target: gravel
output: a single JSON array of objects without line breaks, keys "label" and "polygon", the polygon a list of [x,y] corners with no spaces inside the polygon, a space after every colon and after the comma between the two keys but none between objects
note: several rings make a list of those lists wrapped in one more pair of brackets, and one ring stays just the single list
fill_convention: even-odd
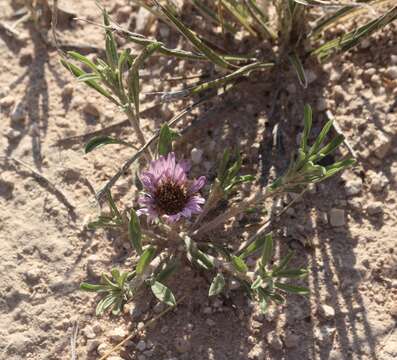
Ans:
[{"label": "gravel", "polygon": [[345,210],[341,209],[334,208],[333,210],[332,208],[329,214],[329,217],[331,225],[335,227],[340,227],[345,225]]}]

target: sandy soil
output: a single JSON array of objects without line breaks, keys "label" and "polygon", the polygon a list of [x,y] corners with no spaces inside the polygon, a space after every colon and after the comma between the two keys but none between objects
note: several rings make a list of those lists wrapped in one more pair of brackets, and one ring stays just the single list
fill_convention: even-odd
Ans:
[{"label": "sandy soil", "polygon": [[[186,292],[189,296],[179,307],[128,343],[113,359],[216,359],[326,359],[389,360],[397,358],[397,239],[396,185],[397,173],[397,79],[390,69],[397,69],[397,25],[393,24],[354,51],[323,66],[308,62],[311,84],[304,92],[291,71],[258,75],[238,85],[238,90],[205,104],[184,120],[184,125],[195,119],[201,120],[178,146],[180,153],[188,156],[193,146],[204,151],[203,163],[193,168],[193,172],[214,174],[216,157],[227,145],[236,146],[238,139],[244,158],[244,171],[256,173],[265,184],[271,174],[282,173],[301,127],[303,104],[308,102],[314,106],[317,129],[325,122],[325,109],[331,110],[357,154],[359,162],[357,167],[316,187],[289,211],[287,216],[275,224],[280,254],[291,248],[296,249],[295,265],[308,266],[312,272],[307,281],[312,293],[308,298],[289,296],[285,306],[271,309],[268,315],[262,316],[255,305],[236,292],[229,298],[208,299],[206,279],[186,267],[185,274],[169,282],[178,298]],[[96,359],[124,336],[163,309],[147,292],[119,318],[95,318],[95,296],[78,291],[80,281],[93,279],[113,266],[125,267],[129,250],[122,233],[86,230],[86,224],[100,212],[93,199],[92,188],[99,189],[131,153],[118,145],[84,155],[83,146],[87,139],[78,136],[124,120],[123,115],[90,90],[75,82],[59,63],[59,57],[54,48],[47,47],[31,23],[19,27],[21,41],[0,30],[0,152],[0,237],[2,245],[0,249],[0,358],[9,360],[32,359],[71,359],[70,339],[74,324],[78,323],[77,354],[79,359]],[[142,92],[164,91],[180,85],[165,78],[195,73],[193,63],[153,60]],[[143,95],[144,129],[147,136],[186,103],[158,105],[158,97]],[[103,33],[92,25],[80,23],[59,29],[62,42],[103,46]],[[262,214],[250,214],[210,236],[238,243],[253,233],[263,219]],[[115,186],[115,198],[122,206],[131,204],[136,194],[134,168]],[[99,20],[99,13],[92,1],[63,1],[81,17]],[[155,21],[148,31],[172,46],[185,44],[173,33]],[[126,25],[131,10],[121,1],[106,2],[121,23]],[[0,0],[1,22],[13,23],[11,1]],[[111,133],[136,142],[129,126],[115,128]],[[272,149],[272,129],[279,124],[281,145]],[[44,175],[53,187],[34,176],[32,169]],[[281,199],[268,211],[275,211],[288,199]],[[334,226],[333,220],[342,213],[342,226]],[[142,26],[139,18],[131,23],[131,30]],[[199,17],[189,17],[190,22],[200,24]]]}]

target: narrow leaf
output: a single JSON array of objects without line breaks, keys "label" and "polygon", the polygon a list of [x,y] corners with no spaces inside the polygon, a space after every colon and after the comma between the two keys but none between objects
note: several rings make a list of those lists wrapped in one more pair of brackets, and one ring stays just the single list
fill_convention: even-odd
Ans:
[{"label": "narrow leaf", "polygon": [[209,292],[209,296],[214,296],[220,294],[223,290],[225,286],[225,281],[224,276],[220,273],[218,273],[214,278],[210,286]]},{"label": "narrow leaf", "polygon": [[295,70],[299,80],[300,84],[305,88],[307,88],[308,83],[303,65],[300,59],[296,53],[294,52],[288,56],[291,63]]},{"label": "narrow leaf", "polygon": [[136,213],[134,209],[132,209],[130,215],[130,220],[128,225],[128,229],[129,239],[133,248],[136,250],[139,255],[143,254],[142,253],[142,244],[141,240],[142,236],[141,231],[139,218]]},{"label": "narrow leaf", "polygon": [[156,298],[162,302],[170,306],[174,306],[176,305],[176,301],[174,296],[170,289],[161,283],[157,281],[156,281],[151,285],[151,289]]},{"label": "narrow leaf", "polygon": [[112,137],[106,136],[99,136],[93,138],[86,144],[85,148],[85,152],[86,154],[92,151],[105,145],[112,144],[120,144],[125,145],[131,147],[131,145],[121,140]]},{"label": "narrow leaf", "polygon": [[137,274],[142,274],[146,268],[150,263],[152,260],[155,253],[155,248],[151,246],[150,246],[143,252],[136,266],[136,270]]},{"label": "narrow leaf", "polygon": [[248,268],[244,261],[241,257],[233,256],[232,257],[232,264],[237,271],[240,272],[244,273],[248,271]]},{"label": "narrow leaf", "polygon": [[284,291],[301,295],[305,295],[309,294],[309,289],[308,289],[304,287],[287,284],[276,282],[274,284],[275,287]]}]

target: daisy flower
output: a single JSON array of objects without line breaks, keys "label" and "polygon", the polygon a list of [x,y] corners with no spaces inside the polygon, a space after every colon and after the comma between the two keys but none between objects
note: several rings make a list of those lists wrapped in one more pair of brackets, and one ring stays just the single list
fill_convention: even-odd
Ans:
[{"label": "daisy flower", "polygon": [[148,216],[151,221],[162,218],[169,223],[173,223],[183,218],[189,219],[192,215],[200,213],[202,209],[200,205],[204,204],[205,200],[198,192],[205,185],[206,179],[204,175],[194,180],[188,180],[187,173],[190,168],[190,164],[184,160],[177,162],[175,155],[172,151],[166,156],[160,156],[158,159],[151,162],[148,170],[141,173],[140,178],[144,188],[143,194],[139,197],[138,201],[141,206],[137,213],[140,215],[144,214]]}]

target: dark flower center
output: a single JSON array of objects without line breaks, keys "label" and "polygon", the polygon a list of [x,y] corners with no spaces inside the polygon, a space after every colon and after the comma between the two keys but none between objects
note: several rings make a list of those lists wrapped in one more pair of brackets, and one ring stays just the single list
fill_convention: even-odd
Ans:
[{"label": "dark flower center", "polygon": [[171,181],[167,181],[160,185],[158,187],[155,193],[155,201],[157,206],[161,212],[166,214],[171,215],[177,214],[183,210],[187,202],[187,194],[186,189],[182,186]]}]

